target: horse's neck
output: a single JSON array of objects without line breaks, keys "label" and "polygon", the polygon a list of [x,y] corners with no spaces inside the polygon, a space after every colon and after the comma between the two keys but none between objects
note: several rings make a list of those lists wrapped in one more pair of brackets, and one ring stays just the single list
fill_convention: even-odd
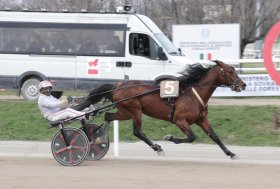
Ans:
[{"label": "horse's neck", "polygon": [[206,74],[194,87],[202,99],[205,104],[207,104],[210,98],[219,84],[218,79],[218,74],[212,72],[216,72],[217,70],[213,68],[214,69],[209,70]]}]

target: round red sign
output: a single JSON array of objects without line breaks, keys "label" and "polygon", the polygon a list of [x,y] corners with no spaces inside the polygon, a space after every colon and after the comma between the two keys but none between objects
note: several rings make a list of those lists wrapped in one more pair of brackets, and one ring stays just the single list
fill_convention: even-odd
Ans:
[{"label": "round red sign", "polygon": [[271,77],[276,83],[278,85],[280,85],[280,76],[275,67],[272,60],[272,51],[273,45],[275,41],[280,33],[280,22],[277,22],[270,30],[267,35],[264,42],[263,55],[264,60],[264,64],[266,68],[268,73]]}]

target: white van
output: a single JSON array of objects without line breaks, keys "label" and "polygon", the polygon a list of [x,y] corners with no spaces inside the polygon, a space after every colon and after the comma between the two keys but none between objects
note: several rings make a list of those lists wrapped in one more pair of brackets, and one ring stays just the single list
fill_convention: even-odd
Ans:
[{"label": "white van", "polygon": [[157,26],[148,17],[141,15],[127,12],[119,13],[101,13],[35,12],[24,12],[0,11],[0,88],[14,88],[18,89],[18,94],[29,100],[35,100],[38,96],[37,86],[40,81],[46,79],[54,81],[56,91],[83,89],[89,90],[99,83],[121,81],[126,77],[132,80],[153,80],[161,75],[174,75],[185,67],[185,65],[194,63],[179,52]]}]

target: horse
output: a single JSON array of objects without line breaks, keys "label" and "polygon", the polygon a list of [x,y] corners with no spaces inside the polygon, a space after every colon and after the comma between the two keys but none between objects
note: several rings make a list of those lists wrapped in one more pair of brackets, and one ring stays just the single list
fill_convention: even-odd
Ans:
[{"label": "horse", "polygon": [[83,102],[76,109],[82,109],[92,104],[94,104],[105,98],[116,104],[117,112],[114,113],[110,112],[105,112],[105,121],[110,122],[114,120],[132,120],[133,124],[133,134],[137,137],[142,140],[154,150],[159,153],[163,152],[161,146],[151,141],[144,133],[141,128],[142,126],[142,115],[144,114],[150,117],[162,120],[164,120],[176,125],[186,136],[186,138],[180,138],[170,135],[165,135],[164,140],[170,141],[176,144],[183,143],[191,143],[197,138],[190,127],[194,124],[198,125],[223,151],[229,158],[234,158],[235,154],[230,151],[222,142],[211,126],[207,117],[208,113],[208,108],[207,104],[210,98],[217,87],[230,87],[232,91],[239,92],[246,89],[246,85],[238,76],[234,68],[220,61],[216,60],[214,65],[206,68],[199,64],[195,64],[191,65],[183,71],[181,73],[182,76],[178,78],[180,84],[179,96],[174,99],[174,110],[172,118],[170,120],[170,108],[166,99],[160,97],[160,91],[158,83],[151,83],[140,81],[130,81],[119,84],[105,84],[91,91]]}]

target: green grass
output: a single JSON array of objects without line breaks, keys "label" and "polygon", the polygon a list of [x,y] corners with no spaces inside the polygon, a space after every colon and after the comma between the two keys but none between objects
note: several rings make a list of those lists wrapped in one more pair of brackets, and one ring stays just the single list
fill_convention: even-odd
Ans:
[{"label": "green grass", "polygon": [[[225,144],[235,145],[258,146],[280,146],[280,129],[276,129],[275,124],[275,116],[277,112],[277,106],[209,106],[209,119],[214,129]],[[0,103],[0,116],[1,120],[0,125],[0,140],[19,140],[42,141],[50,141],[57,129],[49,129],[49,126],[44,119],[38,109],[36,102],[18,101],[2,101]],[[177,127],[169,123],[144,116],[143,121],[143,130],[147,136],[153,140],[161,140],[164,135],[169,134],[181,137],[185,137]],[[139,140],[132,134],[132,125],[131,121],[122,121],[120,124],[120,141],[135,141]],[[197,137],[196,143],[213,143],[205,133],[197,126],[193,124],[192,128]],[[100,115],[93,123],[102,123],[103,115]],[[109,135],[112,141],[112,129],[111,127]]]},{"label": "green grass", "polygon": [[18,92],[14,89],[0,89],[0,96],[3,95],[16,95],[17,93]]}]

